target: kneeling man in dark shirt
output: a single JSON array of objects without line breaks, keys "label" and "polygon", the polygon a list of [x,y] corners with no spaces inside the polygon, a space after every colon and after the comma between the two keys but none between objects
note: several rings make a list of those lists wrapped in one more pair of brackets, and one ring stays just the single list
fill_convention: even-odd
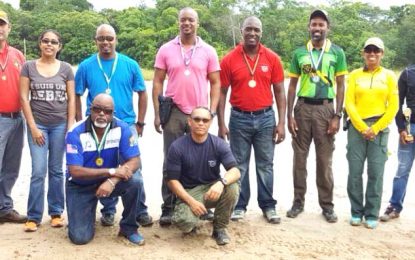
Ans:
[{"label": "kneeling man in dark shirt", "polygon": [[[172,222],[181,230],[185,233],[189,233],[194,232],[200,217],[207,213],[207,209],[211,208],[215,208],[212,236],[218,245],[224,245],[231,242],[226,230],[233,209],[239,194],[239,187],[237,183],[240,177],[240,173],[237,167],[237,164],[228,144],[223,140],[208,133],[212,120],[212,116],[209,110],[204,107],[197,107],[192,112],[188,120],[188,125],[190,128],[190,134],[180,137],[173,142],[169,149],[165,171],[165,175],[168,181],[168,185],[171,190],[178,198],[174,211]],[[222,178],[220,174],[220,165],[221,163],[227,171]]]}]

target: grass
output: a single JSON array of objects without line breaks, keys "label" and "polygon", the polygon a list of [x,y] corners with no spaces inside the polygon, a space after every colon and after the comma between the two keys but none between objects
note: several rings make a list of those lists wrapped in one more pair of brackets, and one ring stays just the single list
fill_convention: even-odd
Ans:
[{"label": "grass", "polygon": [[152,81],[153,79],[154,74],[154,70],[152,70],[141,68],[142,73],[145,81]]}]

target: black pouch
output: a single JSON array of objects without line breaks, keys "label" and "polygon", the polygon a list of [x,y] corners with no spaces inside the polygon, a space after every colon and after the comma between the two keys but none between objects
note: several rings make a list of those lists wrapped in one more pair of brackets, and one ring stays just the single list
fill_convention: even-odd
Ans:
[{"label": "black pouch", "polygon": [[167,123],[170,117],[172,106],[174,105],[173,101],[171,97],[168,97],[160,95],[158,96],[159,106],[159,110],[160,124],[163,126]]},{"label": "black pouch", "polygon": [[343,118],[343,131],[347,131],[351,123],[351,122],[346,111],[344,109]]}]

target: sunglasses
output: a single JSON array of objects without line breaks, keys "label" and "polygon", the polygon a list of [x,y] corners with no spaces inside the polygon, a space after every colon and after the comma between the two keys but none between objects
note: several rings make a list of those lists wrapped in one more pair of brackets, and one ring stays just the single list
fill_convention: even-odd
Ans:
[{"label": "sunglasses", "polygon": [[376,54],[380,53],[382,50],[380,48],[371,46],[367,46],[369,47],[364,48],[364,52],[367,53],[372,53],[372,52]]},{"label": "sunglasses", "polygon": [[94,113],[101,114],[99,113],[104,112],[105,115],[112,115],[114,110],[112,109],[108,109],[97,106],[92,106],[91,109]]},{"label": "sunglasses", "polygon": [[44,38],[45,39],[41,39],[41,43],[46,45],[50,44],[54,45],[58,45],[60,44],[59,41],[55,40],[51,39],[53,40],[51,40]]},{"label": "sunglasses", "polygon": [[113,36],[97,36],[95,39],[99,42],[103,42],[106,41],[111,42],[116,38]]},{"label": "sunglasses", "polygon": [[198,117],[192,117],[192,120],[197,123],[203,122],[205,124],[209,122],[210,122],[211,119]]}]

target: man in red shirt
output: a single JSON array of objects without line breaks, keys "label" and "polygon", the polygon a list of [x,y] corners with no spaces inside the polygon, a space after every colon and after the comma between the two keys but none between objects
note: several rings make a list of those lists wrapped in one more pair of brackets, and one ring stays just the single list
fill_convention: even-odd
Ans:
[{"label": "man in red shirt", "polygon": [[23,54],[18,50],[12,47],[7,44],[7,39],[11,29],[7,13],[0,10],[0,104],[0,223],[8,222],[21,223],[25,223],[27,219],[26,216],[21,215],[13,209],[13,201],[11,197],[11,192],[19,173],[23,143],[23,132],[24,128],[20,110],[21,110],[19,88],[19,79],[21,67],[25,60]]},{"label": "man in red shirt", "polygon": [[[224,57],[221,63],[221,93],[218,111],[219,137],[229,136],[231,149],[238,163],[238,167],[241,173],[241,189],[239,199],[231,218],[233,220],[243,219],[250,196],[249,175],[249,163],[252,147],[254,148],[258,186],[258,203],[267,221],[274,224],[280,223],[280,219],[275,210],[276,200],[273,199],[273,162],[275,145],[283,141],[285,136],[285,121],[286,101],[284,87],[284,76],[283,67],[278,55],[260,43],[262,35],[262,22],[256,17],[247,17],[243,23],[241,31],[243,36],[243,42]],[[224,121],[224,113],[226,98],[229,86],[232,88],[230,99],[232,107],[228,131]],[[276,122],[273,107],[273,93],[278,110],[278,125]]]}]

